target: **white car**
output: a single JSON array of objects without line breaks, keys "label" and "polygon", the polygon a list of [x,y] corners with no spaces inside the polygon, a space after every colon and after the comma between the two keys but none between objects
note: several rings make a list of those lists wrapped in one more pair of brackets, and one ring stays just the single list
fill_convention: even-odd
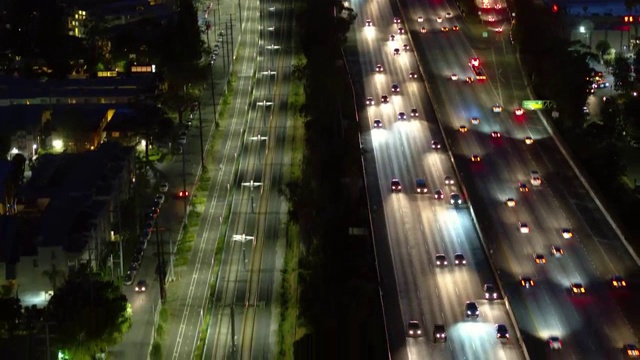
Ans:
[{"label": "white car", "polygon": [[451,12],[447,12],[445,15],[446,18],[452,18],[452,16],[453,16]]},{"label": "white car", "polygon": [[425,19],[421,16],[420,15],[417,19],[418,22],[423,22],[424,20]]},{"label": "white car", "polygon": [[501,113],[503,109],[504,108],[500,105],[498,104],[494,104],[496,105],[493,105],[492,110],[495,113]]},{"label": "white car", "polygon": [[476,125],[480,123],[480,118],[476,117],[471,117],[471,119],[470,119],[472,124]]},{"label": "white car", "polygon": [[157,194],[155,198],[155,201],[159,202],[160,204],[164,203],[165,199],[165,195],[163,194]]},{"label": "white car", "polygon": [[166,182],[162,182],[159,186],[159,191],[162,192],[167,192],[168,190],[169,184]]},{"label": "white car", "polygon": [[551,350],[561,350],[562,348],[562,342],[560,338],[556,336],[550,336],[548,340],[549,346]]},{"label": "white car", "polygon": [[456,81],[458,80],[458,75],[454,73],[452,75],[451,73],[450,79]]},{"label": "white car", "polygon": [[535,186],[540,186],[542,182],[539,172],[535,170],[532,170],[530,173],[530,180],[532,185]]},{"label": "white car", "polygon": [[438,16],[436,19],[437,22],[442,22],[443,18],[442,20],[442,17]]},{"label": "white car", "polygon": [[519,222],[518,225],[521,233],[530,233],[530,229],[528,225],[529,224],[527,224],[523,222]]}]

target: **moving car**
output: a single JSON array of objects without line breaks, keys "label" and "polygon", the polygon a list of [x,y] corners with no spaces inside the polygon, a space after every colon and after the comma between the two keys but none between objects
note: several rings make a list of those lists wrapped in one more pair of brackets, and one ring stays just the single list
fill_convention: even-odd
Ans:
[{"label": "moving car", "polygon": [[442,20],[442,17],[438,16],[436,19],[437,22],[442,22],[443,18]]},{"label": "moving car", "polygon": [[441,32],[448,32],[449,30],[449,28],[447,27],[441,27]]},{"label": "moving car", "polygon": [[448,264],[448,262],[446,256],[443,254],[436,254],[435,258],[436,264],[436,266],[447,266]]},{"label": "moving car", "polygon": [[488,300],[494,300],[498,299],[498,293],[493,284],[484,284],[483,289],[485,295],[485,299]]},{"label": "moving car", "polygon": [[401,192],[402,188],[400,181],[396,178],[395,178],[391,180],[391,191],[394,192]]},{"label": "moving car", "polygon": [[472,124],[476,125],[480,123],[480,118],[476,117],[471,117],[470,120]]},{"label": "moving car", "polygon": [[394,24],[398,24],[402,22],[401,21],[400,17],[394,17],[393,20]]},{"label": "moving car", "polygon": [[620,275],[616,274],[611,277],[611,283],[612,287],[617,288],[623,288],[627,286],[627,284],[623,277]]},{"label": "moving car", "polygon": [[481,160],[481,159],[480,155],[474,154],[472,155],[471,156],[471,161],[474,162],[480,162]]},{"label": "moving car", "polygon": [[462,133],[466,133],[468,131],[468,127],[465,125],[460,125],[458,130]]},{"label": "moving car", "polygon": [[586,290],[582,283],[571,283],[570,285],[571,293],[574,295],[582,295],[586,293]]},{"label": "moving car", "polygon": [[474,78],[472,77],[467,76],[466,79],[466,83],[472,83],[474,82]]},{"label": "moving car", "polygon": [[429,191],[428,190],[425,179],[419,178],[417,179],[416,180],[416,192],[420,194],[425,194]]},{"label": "moving car", "polygon": [[465,317],[468,318],[472,317],[474,318],[478,318],[480,314],[479,309],[476,303],[471,301],[467,301],[465,304]]},{"label": "moving car", "polygon": [[162,182],[161,184],[160,182],[159,191],[162,192],[167,192],[169,186],[167,182]]},{"label": "moving car", "polygon": [[497,131],[492,131],[491,133],[491,137],[494,138],[501,138],[501,133]]},{"label": "moving car", "polygon": [[178,192],[178,197],[181,198],[185,198],[189,196],[189,192],[186,190],[182,190]]},{"label": "moving car", "polygon": [[453,31],[459,31],[460,29],[458,25],[454,25],[452,28]]},{"label": "moving car", "polygon": [[433,341],[434,343],[439,342],[447,342],[447,338],[446,329],[444,324],[436,324],[434,325],[433,334]]},{"label": "moving car", "polygon": [[381,103],[384,104],[388,104],[389,102],[389,96],[385,94],[381,96]]},{"label": "moving car", "polygon": [[395,48],[393,51],[393,55],[395,56],[399,56],[400,54],[400,50],[399,48]]},{"label": "moving car", "polygon": [[406,118],[406,113],[404,112],[399,112],[397,116],[398,120],[406,120],[407,116]]},{"label": "moving car", "polygon": [[520,278],[521,286],[527,288],[533,287],[535,284],[531,277],[525,276],[520,276]]},{"label": "moving car", "polygon": [[522,192],[528,192],[529,190],[528,186],[524,183],[520,182],[518,185],[519,187],[519,191]]},{"label": "moving car", "polygon": [[410,48],[408,44],[403,44],[403,49],[404,51],[408,51],[409,49]]},{"label": "moving car", "polygon": [[451,193],[450,196],[450,203],[455,206],[462,205],[462,201],[461,196],[457,193]]},{"label": "moving car", "polygon": [[434,198],[437,200],[443,200],[444,196],[442,190],[440,189],[436,189],[434,193]]},{"label": "moving car", "polygon": [[165,199],[165,195],[163,194],[156,194],[155,201],[156,201],[162,204],[163,202],[164,204]]},{"label": "moving car", "polygon": [[418,22],[423,22],[424,20],[425,19],[421,16],[418,16],[417,19]]},{"label": "moving car", "polygon": [[367,97],[366,102],[367,105],[374,105],[375,103],[373,97]]},{"label": "moving car", "polygon": [[421,33],[426,33],[427,31],[426,27],[422,27],[421,29]]},{"label": "moving car", "polygon": [[548,338],[549,348],[552,350],[561,350],[562,348],[562,343],[561,339],[557,336],[552,336]]},{"label": "moving car", "polygon": [[398,84],[397,83],[393,83],[391,87],[391,91],[394,93],[398,93],[400,90],[400,88]]},{"label": "moving car", "polygon": [[445,15],[446,18],[452,18],[452,16],[453,16],[451,12],[447,12]]},{"label": "moving car", "polygon": [[450,79],[454,81],[457,81],[459,77],[458,76],[457,74],[453,73],[450,75]]},{"label": "moving car", "polygon": [[367,27],[371,27],[373,26],[372,21],[373,20],[367,19],[365,23],[366,28]]},{"label": "moving car", "polygon": [[377,67],[376,68],[375,71],[378,72],[383,72],[384,70],[384,69],[383,65],[379,64],[375,66]]},{"label": "moving car", "polygon": [[524,109],[522,108],[516,108],[514,111],[515,115],[518,116],[522,116],[524,113]]},{"label": "moving car", "polygon": [[410,337],[422,337],[423,335],[421,326],[418,321],[412,320],[413,321],[409,321],[407,328],[409,338]]},{"label": "moving car", "polygon": [[441,144],[436,140],[432,140],[431,145],[432,149],[439,149],[441,148]]},{"label": "moving car", "polygon": [[565,228],[564,227],[561,231],[563,238],[568,239],[572,238],[573,237],[573,233],[571,229]]},{"label": "moving car", "polygon": [[447,176],[444,177],[444,178],[445,185],[453,185],[454,183],[454,179],[453,181],[452,177],[447,175]]},{"label": "moving car", "polygon": [[623,346],[623,350],[626,356],[629,357],[640,357],[640,351],[636,345],[632,344],[626,344],[624,345]]},{"label": "moving car", "polygon": [[516,202],[515,199],[511,198],[507,198],[506,201],[506,205],[509,207],[514,207],[516,206]]},{"label": "moving car", "polygon": [[391,42],[395,41],[395,36],[394,34],[390,34],[389,37],[389,41],[393,41]]},{"label": "moving car", "polygon": [[495,326],[496,334],[496,338],[499,339],[503,339],[508,341],[510,337],[509,334],[507,327],[503,324],[498,324]]},{"label": "moving car", "polygon": [[492,106],[492,110],[494,113],[498,113],[502,112],[503,108],[501,105],[497,104],[496,104]]},{"label": "moving car", "polygon": [[417,74],[415,72],[411,71],[409,74],[409,78],[412,79],[417,79]]},{"label": "moving car", "polygon": [[405,29],[403,27],[399,27],[398,30],[398,34],[402,35],[405,34]]},{"label": "moving car", "polygon": [[542,254],[534,254],[534,261],[538,264],[546,264],[546,259],[544,255]]},{"label": "moving car", "polygon": [[373,128],[382,128],[383,126],[381,119],[375,119],[373,122]]},{"label": "moving car", "polygon": [[479,58],[475,57],[474,57],[470,59],[470,66],[474,67],[478,67],[479,65]]},{"label": "moving car", "polygon": [[535,186],[540,186],[542,182],[539,172],[536,170],[532,170],[530,173],[530,180],[532,185]]},{"label": "moving car", "polygon": [[454,256],[454,265],[464,266],[467,263],[465,258],[463,254],[461,253],[456,253]]},{"label": "moving car", "polygon": [[146,280],[139,280],[136,285],[135,287],[135,291],[138,292],[145,292],[147,288],[147,284]]},{"label": "moving car", "polygon": [[526,136],[524,140],[525,142],[525,144],[529,145],[534,143],[534,139],[530,136]]},{"label": "moving car", "polygon": [[185,135],[181,135],[178,139],[178,144],[182,145],[186,144],[187,138],[187,136]]},{"label": "moving car", "polygon": [[556,257],[561,257],[564,255],[564,251],[561,247],[557,246],[551,246],[551,253]]},{"label": "moving car", "polygon": [[518,225],[519,229],[521,233],[529,233],[530,231],[530,229],[527,223],[521,222],[519,222]]},{"label": "moving car", "polygon": [[417,117],[419,116],[419,112],[418,112],[417,108],[412,108],[410,112],[410,116],[413,117]]}]

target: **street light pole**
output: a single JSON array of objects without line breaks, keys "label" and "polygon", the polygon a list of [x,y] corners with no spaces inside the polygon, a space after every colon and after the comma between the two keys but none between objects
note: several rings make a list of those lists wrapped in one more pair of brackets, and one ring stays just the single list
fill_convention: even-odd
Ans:
[{"label": "street light pole", "polygon": [[[182,145],[182,173],[183,187],[184,195],[186,195],[187,190],[186,181],[186,164],[185,151],[185,147],[186,143]],[[187,211],[187,201],[188,197],[189,196],[184,196],[184,213],[186,217]]]}]

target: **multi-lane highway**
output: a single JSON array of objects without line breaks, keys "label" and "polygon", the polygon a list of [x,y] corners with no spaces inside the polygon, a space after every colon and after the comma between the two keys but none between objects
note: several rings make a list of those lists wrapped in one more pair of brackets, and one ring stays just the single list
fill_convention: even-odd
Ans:
[{"label": "multi-lane highway", "polygon": [[292,58],[292,9],[289,1],[275,1],[262,4],[260,11],[255,11],[255,16],[264,15],[256,29],[260,36],[256,36],[257,64],[251,76],[256,76],[255,86],[249,102],[249,110],[242,148],[239,154],[239,170],[234,185],[236,189],[232,202],[230,223],[215,294],[214,312],[208,331],[204,354],[207,359],[234,359],[271,358],[276,352],[276,339],[274,331],[278,323],[276,296],[279,285],[285,235],[287,208],[277,191],[287,182],[291,164],[290,153],[287,149],[287,130],[291,125],[287,111],[287,98]]},{"label": "multi-lane highway", "polygon": [[[457,208],[450,204],[450,193],[462,194],[433,112],[408,35],[398,34],[399,28],[410,24],[394,24],[394,16],[401,16],[388,1],[379,0],[365,3],[357,2],[352,4],[359,16],[356,22],[357,52],[350,52],[349,66],[352,73],[360,72],[364,81],[356,90],[364,106],[366,97],[372,96],[375,103],[362,109],[359,118],[363,128],[363,145],[367,151],[366,162],[375,164],[377,172],[368,174],[373,183],[378,182],[381,198],[374,194],[371,203],[384,210],[384,214],[377,213],[375,225],[378,236],[379,241],[388,241],[395,275],[387,273],[383,277],[394,277],[395,281],[387,281],[382,285],[385,298],[389,304],[399,302],[400,317],[387,316],[394,358],[427,359],[524,359],[517,339],[514,325],[510,321],[504,301],[486,301],[482,285],[495,282],[468,208],[465,204]],[[448,343],[433,343],[434,324],[444,324],[447,329]],[[466,319],[464,306],[467,301],[477,302],[480,312],[479,319]],[[420,322],[424,337],[408,338],[407,325],[412,319]],[[510,331],[511,341],[496,340],[495,324],[505,324]],[[416,194],[416,178],[426,179],[428,194]],[[402,185],[402,192],[391,193],[391,178],[398,178]],[[467,262],[465,266],[454,266],[454,256],[457,252],[463,254]],[[436,253],[447,256],[448,266],[436,265]],[[438,188],[444,193],[444,200],[436,200],[434,195]],[[440,150],[432,149],[432,139],[443,144]],[[384,93],[390,97],[389,104],[381,104],[381,97]],[[398,120],[398,112],[405,112],[408,120]],[[382,128],[374,128],[374,119],[381,119]],[[445,184],[445,176],[451,176],[454,184]],[[399,85],[399,93],[392,93],[392,84]],[[412,108],[417,108],[419,116],[411,117]],[[384,71],[376,72],[377,64],[384,66]],[[392,55],[395,48],[400,48],[400,55]],[[389,34],[395,34],[395,41],[389,41]],[[404,43],[410,46],[408,51],[402,51]],[[417,79],[410,78],[411,71],[417,74]],[[366,26],[366,19],[371,19],[372,26]]]},{"label": "multi-lane highway", "polygon": [[[505,287],[532,358],[614,359],[621,357],[623,344],[637,341],[616,300],[628,296],[627,290],[611,289],[610,276],[617,273],[628,276],[637,272],[637,265],[570,166],[537,113],[527,111],[522,117],[514,114],[522,100],[530,98],[506,30],[501,34],[492,32],[492,23],[467,28],[455,8],[444,2],[406,0],[405,20],[427,74],[430,92],[464,182],[468,189],[494,261],[500,272],[500,279]],[[468,84],[464,81],[467,76],[473,76],[468,64],[473,56],[479,57],[489,81]],[[551,351],[546,339],[553,335],[562,338],[562,351]],[[537,170],[542,176],[542,186],[533,186],[529,178],[531,170]],[[586,291],[583,295],[571,296],[570,283],[581,283]],[[530,276],[536,284],[530,288],[522,288],[519,276]],[[457,24],[464,28],[459,32],[441,32],[441,26],[451,27]],[[564,251],[564,256],[552,256],[551,246],[560,246]],[[546,264],[537,264],[534,260],[535,254],[545,255]],[[573,237],[566,239],[562,234],[562,228],[572,229]],[[520,232],[519,222],[528,223],[530,233]],[[503,106],[503,112],[494,113],[491,107],[497,103]],[[509,208],[505,203],[506,198],[513,198],[517,205]],[[518,182],[526,183],[530,191],[520,192]],[[469,161],[474,153],[483,159],[475,164]],[[471,124],[470,117],[480,117],[479,125]],[[524,142],[527,135],[535,139],[531,145]],[[470,130],[464,133],[458,131],[462,124]],[[453,73],[459,74],[459,81],[450,80]],[[500,132],[501,138],[492,138],[491,132]],[[424,23],[417,23],[418,16],[425,16]],[[480,37],[481,31],[488,31],[488,38]],[[450,11],[454,16],[449,19],[444,15]],[[423,25],[427,28],[426,34],[419,31]],[[436,20],[438,16],[444,18],[441,23]]]}]

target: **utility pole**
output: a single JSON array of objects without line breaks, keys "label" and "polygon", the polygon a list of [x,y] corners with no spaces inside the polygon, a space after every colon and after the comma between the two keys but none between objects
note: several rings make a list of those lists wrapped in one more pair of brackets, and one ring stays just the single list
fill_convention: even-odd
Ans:
[{"label": "utility pole", "polygon": [[185,143],[182,147],[182,176],[183,184],[184,198],[184,211],[185,217],[187,214],[187,205],[188,197],[187,193],[186,176],[186,162],[185,151],[186,141]]},{"label": "utility pole", "polygon": [[[231,72],[231,60],[229,56],[230,54],[229,43],[230,45],[229,36],[229,22],[225,23],[225,41],[226,51],[225,53],[227,61],[228,67],[228,74],[232,73]],[[225,87],[226,89],[226,84]]]},{"label": "utility pole", "polygon": [[230,57],[231,55],[230,69],[230,73],[233,69],[233,52],[234,48],[233,29],[233,21],[232,14],[229,14],[230,30],[231,40],[230,38],[231,44],[231,52]]}]

